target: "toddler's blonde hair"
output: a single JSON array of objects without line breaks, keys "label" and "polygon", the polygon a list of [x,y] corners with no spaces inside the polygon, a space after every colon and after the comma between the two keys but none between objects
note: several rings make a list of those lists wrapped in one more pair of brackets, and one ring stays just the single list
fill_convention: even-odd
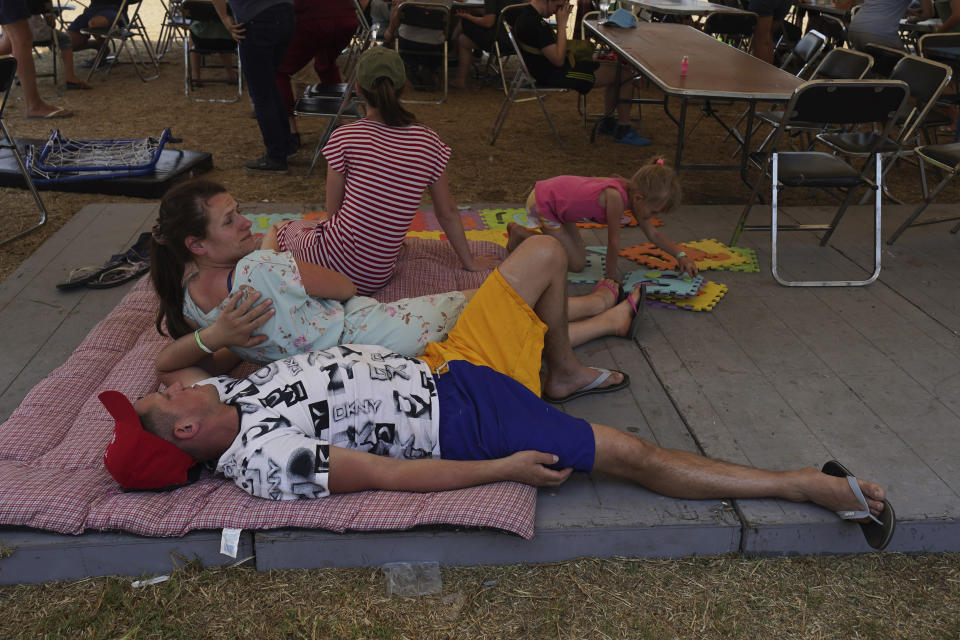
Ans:
[{"label": "toddler's blonde hair", "polygon": [[643,195],[645,200],[663,213],[671,211],[680,204],[681,196],[681,187],[679,178],[674,170],[666,164],[663,156],[655,156],[637,171],[630,180],[634,189],[639,193]]}]

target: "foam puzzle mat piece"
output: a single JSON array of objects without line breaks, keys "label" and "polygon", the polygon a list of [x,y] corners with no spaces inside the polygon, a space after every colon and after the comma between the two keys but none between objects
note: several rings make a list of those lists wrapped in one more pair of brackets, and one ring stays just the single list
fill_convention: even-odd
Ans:
[{"label": "foam puzzle mat piece", "polygon": [[727,264],[713,268],[720,270],[743,272],[756,273],[760,272],[760,267],[756,252],[753,248],[739,247],[732,246],[728,248],[731,252],[747,259],[745,262],[737,264]]},{"label": "foam puzzle mat piece", "polygon": [[502,208],[500,209],[483,209],[479,211],[479,215],[486,225],[486,229],[506,229],[508,223],[513,221],[515,213],[525,213],[525,209],[521,208]]},{"label": "foam puzzle mat piece", "polygon": [[594,254],[588,254],[586,257],[586,267],[580,272],[568,272],[567,278],[570,283],[595,283],[600,281],[605,275],[605,257]]},{"label": "foam puzzle mat piece", "polygon": [[704,277],[700,275],[693,277],[682,275],[677,271],[635,270],[626,274],[624,278],[624,290],[631,291],[637,284],[646,282],[648,295],[656,295],[664,297],[691,298],[697,295],[700,291],[704,281]]},{"label": "foam puzzle mat piece", "polygon": [[465,234],[468,240],[486,241],[495,243],[503,247],[507,246],[508,237],[505,231],[497,229],[481,229],[479,230],[467,230]]},{"label": "foam puzzle mat piece", "polygon": [[460,208],[460,215],[464,229],[467,231],[476,230],[476,231],[489,229],[477,210],[470,208]]},{"label": "foam puzzle mat piece", "polygon": [[659,270],[675,270],[678,265],[676,260],[669,254],[652,243],[643,243],[643,244],[626,247],[620,250],[619,255],[625,257],[645,266]]},{"label": "foam puzzle mat piece", "polygon": [[712,310],[727,291],[726,285],[710,281],[705,281],[699,294],[691,298],[657,297],[654,299],[674,306],[671,308],[684,309],[694,311],[707,311]]},{"label": "foam puzzle mat piece", "polygon": [[683,243],[699,269],[714,269],[729,265],[736,265],[748,262],[749,258],[733,252],[730,247],[714,239],[703,239],[695,241]]}]

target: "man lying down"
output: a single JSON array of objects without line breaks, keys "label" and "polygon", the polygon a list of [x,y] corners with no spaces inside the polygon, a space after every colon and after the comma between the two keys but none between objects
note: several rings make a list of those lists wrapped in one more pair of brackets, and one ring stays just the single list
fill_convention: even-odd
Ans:
[{"label": "man lying down", "polygon": [[[538,486],[561,485],[571,473],[598,470],[621,476],[666,496],[685,499],[756,498],[771,497],[816,503],[862,525],[868,544],[881,550],[889,543],[896,521],[882,486],[855,478],[835,460],[818,469],[767,471],[718,461],[685,451],[665,449],[634,435],[564,414],[539,399],[541,352],[553,376],[572,355],[566,336],[565,253],[552,237],[527,240],[544,267],[537,271],[505,261],[479,289],[444,342],[430,344],[421,359],[405,357],[376,346],[345,345],[279,360],[242,379],[215,376],[196,366],[162,376],[168,388],[132,402],[117,391],[105,391],[99,397],[115,420],[115,436],[105,455],[105,466],[124,488],[166,488],[188,481],[188,471],[199,462],[209,462],[246,492],[269,499],[320,498],[335,493],[374,489],[418,491],[450,490],[506,479]],[[244,302],[240,309],[254,316],[258,308]]]}]

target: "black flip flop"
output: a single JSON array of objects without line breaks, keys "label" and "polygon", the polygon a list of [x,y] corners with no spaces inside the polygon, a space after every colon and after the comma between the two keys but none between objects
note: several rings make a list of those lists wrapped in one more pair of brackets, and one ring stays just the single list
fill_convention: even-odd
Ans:
[{"label": "black flip flop", "polygon": [[640,296],[636,304],[627,296],[625,297],[628,301],[633,309],[634,313],[628,333],[625,337],[632,340],[639,345],[638,339],[642,322],[641,322],[646,302],[647,290],[647,283],[639,283],[640,292]]},{"label": "black flip flop", "polygon": [[57,290],[70,290],[82,287],[87,283],[95,279],[104,269],[103,265],[94,266],[90,265],[71,270],[66,281],[56,284]]},{"label": "black flip flop", "polygon": [[105,289],[119,286],[140,276],[149,270],[149,262],[128,263],[124,262],[99,272],[95,278],[85,283],[86,287],[92,289]]},{"label": "black flip flop", "polygon": [[[858,522],[869,545],[874,549],[883,550],[889,543],[892,538],[896,525],[896,518],[894,510],[888,500],[883,499],[884,508],[877,520],[872,519],[867,522]],[[823,473],[837,477],[854,478],[855,483],[855,476],[843,465],[835,460],[829,460],[822,468]],[[842,519],[852,519],[841,514],[853,512],[837,512]],[[869,509],[864,501],[863,506],[869,514]]]}]

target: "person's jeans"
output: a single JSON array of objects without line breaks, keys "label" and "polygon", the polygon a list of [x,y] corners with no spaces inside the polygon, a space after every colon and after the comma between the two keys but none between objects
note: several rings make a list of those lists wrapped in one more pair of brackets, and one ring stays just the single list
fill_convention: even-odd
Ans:
[{"label": "person's jeans", "polygon": [[244,22],[245,38],[240,41],[239,51],[244,74],[268,158],[280,164],[286,165],[291,136],[285,101],[277,87],[275,77],[295,32],[295,18],[292,4],[284,3],[271,6],[253,18]]}]

